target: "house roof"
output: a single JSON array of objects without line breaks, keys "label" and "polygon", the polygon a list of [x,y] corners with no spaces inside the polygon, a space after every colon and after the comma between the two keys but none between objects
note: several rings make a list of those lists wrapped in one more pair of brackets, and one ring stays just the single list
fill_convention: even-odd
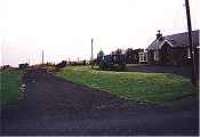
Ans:
[{"label": "house roof", "polygon": [[[162,42],[167,42],[173,47],[188,47],[189,45],[188,36],[188,32],[184,32],[184,33],[173,34],[171,35],[163,36],[161,40],[155,39],[157,40],[155,40],[148,46],[147,50],[156,49],[160,49],[162,44],[164,43]],[[196,31],[192,31],[193,45],[194,46],[196,47],[200,45],[200,30],[194,30]]]}]

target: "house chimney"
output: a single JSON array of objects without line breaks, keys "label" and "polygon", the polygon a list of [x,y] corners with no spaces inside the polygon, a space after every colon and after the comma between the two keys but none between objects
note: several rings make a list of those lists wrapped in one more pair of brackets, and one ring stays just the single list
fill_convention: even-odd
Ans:
[{"label": "house chimney", "polygon": [[160,30],[158,30],[156,35],[156,39],[159,40],[163,39],[162,38],[162,34]]}]

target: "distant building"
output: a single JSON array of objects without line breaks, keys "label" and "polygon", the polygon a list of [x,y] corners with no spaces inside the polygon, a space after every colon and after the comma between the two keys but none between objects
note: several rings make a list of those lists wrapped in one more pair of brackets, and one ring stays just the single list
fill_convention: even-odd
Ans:
[{"label": "distant building", "polygon": [[[158,30],[158,32],[156,35],[156,39],[150,44],[146,50],[147,50],[148,54],[148,63],[152,64],[169,65],[184,65],[191,64],[191,59],[189,43],[188,38],[188,34],[187,32],[175,34],[164,36]],[[195,59],[198,60],[199,53],[200,35],[199,36],[200,31],[198,30],[192,32],[193,44],[193,45],[195,48],[195,53],[197,53]]]},{"label": "distant building", "polygon": [[25,64],[19,64],[19,69],[25,69],[29,67],[29,64],[27,63],[23,63]]}]

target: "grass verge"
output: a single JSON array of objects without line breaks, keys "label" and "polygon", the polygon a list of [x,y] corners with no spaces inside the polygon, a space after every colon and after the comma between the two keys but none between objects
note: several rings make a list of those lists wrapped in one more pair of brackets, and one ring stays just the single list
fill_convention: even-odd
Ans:
[{"label": "grass verge", "polygon": [[102,90],[109,92],[119,97],[124,98],[128,100],[136,102],[149,103],[157,104],[158,103],[176,100],[178,98],[183,96],[194,95],[197,93],[196,90],[191,83],[189,79],[174,74],[160,73],[151,73],[129,72],[123,72],[103,71],[93,70],[86,66],[77,67],[68,67],[57,73],[57,75],[75,83]]},{"label": "grass verge", "polygon": [[1,71],[0,74],[1,84],[0,89],[1,87],[0,94],[0,100],[1,98],[0,103],[3,104],[8,104],[15,103],[17,99],[17,98],[20,94],[19,89],[22,83],[22,71],[19,71],[14,70],[10,71]]}]

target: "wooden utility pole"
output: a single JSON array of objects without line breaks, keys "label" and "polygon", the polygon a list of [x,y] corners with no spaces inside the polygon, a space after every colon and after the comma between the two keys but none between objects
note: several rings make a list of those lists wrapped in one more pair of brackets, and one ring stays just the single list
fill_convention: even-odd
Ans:
[{"label": "wooden utility pole", "polygon": [[195,66],[196,68],[195,63],[195,59],[194,52],[195,54],[194,50],[192,36],[192,29],[191,20],[190,9],[189,0],[185,0],[186,13],[187,19],[188,35],[189,44],[190,48],[191,61],[192,65],[192,73],[191,80],[194,85],[196,85],[196,78],[195,73],[196,71]]},{"label": "wooden utility pole", "polygon": [[93,41],[94,41],[92,37],[91,39],[91,60],[90,58],[91,62],[91,65],[92,69],[94,64],[93,63]]}]

